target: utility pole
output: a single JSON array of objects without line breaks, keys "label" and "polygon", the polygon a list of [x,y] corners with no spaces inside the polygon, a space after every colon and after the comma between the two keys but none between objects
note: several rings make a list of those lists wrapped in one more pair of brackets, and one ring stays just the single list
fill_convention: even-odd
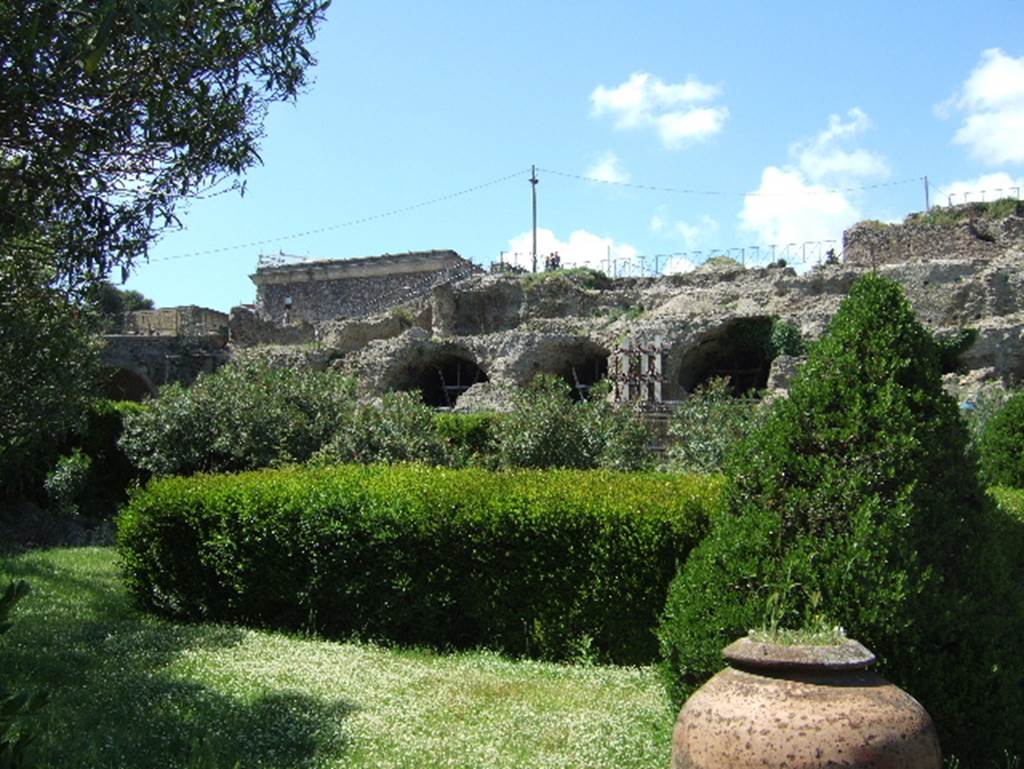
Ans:
[{"label": "utility pole", "polygon": [[925,205],[925,214],[930,210],[929,189],[929,183],[927,175],[925,175],[924,178]]},{"label": "utility pole", "polygon": [[530,180],[532,192],[532,272],[537,273],[537,204],[536,187],[538,180],[536,174],[536,165],[531,165],[531,176]]}]

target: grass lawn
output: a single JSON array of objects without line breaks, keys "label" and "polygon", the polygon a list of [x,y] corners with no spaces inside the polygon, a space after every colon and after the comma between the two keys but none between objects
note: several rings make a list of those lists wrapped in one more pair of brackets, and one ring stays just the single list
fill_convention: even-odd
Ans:
[{"label": "grass lawn", "polygon": [[419,650],[394,650],[368,644],[330,642],[219,625],[172,623],[133,610],[119,581],[114,550],[108,548],[49,550],[0,559],[0,588],[11,578],[26,578],[34,590],[13,612],[14,628],[0,639],[0,686],[49,688],[53,698],[40,714],[37,753],[45,767],[67,769],[182,767],[209,752],[218,767],[393,767],[584,768],[667,767],[674,716],[651,668],[571,666],[511,660],[486,652],[445,655]]}]

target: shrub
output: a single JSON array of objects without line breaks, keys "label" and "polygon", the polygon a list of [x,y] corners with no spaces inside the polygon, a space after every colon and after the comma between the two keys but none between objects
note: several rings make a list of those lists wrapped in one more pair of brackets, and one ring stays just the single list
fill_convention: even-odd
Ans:
[{"label": "shrub", "polygon": [[266,362],[255,360],[226,366],[213,373],[202,375],[188,390],[174,383],[161,389],[160,396],[143,411],[128,415],[120,445],[137,467],[158,475],[218,471],[236,471],[307,460],[350,420],[355,404],[353,380],[336,373],[273,368]]},{"label": "shrub", "polygon": [[1018,392],[1008,399],[1002,406],[984,425],[980,433],[978,444],[982,475],[987,484],[1017,487],[1024,487],[1024,392]]},{"label": "shrub", "polygon": [[[79,428],[99,382],[100,340],[93,335],[79,305],[68,298],[52,270],[45,268],[47,248],[40,240],[38,254],[35,248],[12,248],[8,219],[4,218],[4,249],[0,256],[0,499],[39,492],[46,472],[60,452],[59,443],[67,433]],[[7,173],[7,160],[0,161]],[[4,217],[11,212],[5,204]]]},{"label": "shrub", "polygon": [[513,411],[503,419],[499,450],[499,463],[505,467],[543,468],[560,467],[586,469],[600,466],[622,470],[643,469],[653,462],[649,451],[650,431],[637,415],[630,411],[617,411],[605,400],[597,398],[579,404],[571,399],[569,385],[557,377],[540,375],[513,396]]},{"label": "shrub", "polygon": [[448,412],[435,412],[433,416],[435,429],[444,446],[448,465],[454,467],[477,466],[493,467],[497,461],[497,443],[503,415],[492,413],[476,413],[468,414]]},{"label": "shrub", "polygon": [[146,474],[136,469],[118,444],[123,431],[125,417],[145,411],[146,406],[136,402],[103,400],[95,403],[87,415],[84,428],[68,441],[68,451],[79,452],[89,461],[89,469],[85,487],[78,500],[78,511],[83,515],[96,518],[111,517],[126,500],[128,489],[145,478]]},{"label": "shrub", "polygon": [[617,409],[604,399],[588,404],[590,413],[589,426],[596,432],[595,443],[600,446],[595,465],[601,468],[623,471],[638,471],[650,469],[655,465],[655,457],[651,450],[652,432],[648,423],[643,419],[642,412],[624,407]]},{"label": "shrub", "polygon": [[773,358],[779,355],[798,356],[803,355],[806,351],[806,346],[798,326],[790,322],[777,319],[773,319],[770,334],[768,341],[768,357]]},{"label": "shrub", "polygon": [[940,359],[940,368],[942,373],[965,372],[966,368],[962,360],[962,355],[971,348],[977,339],[978,335],[977,329],[971,328],[961,328],[949,333],[936,334],[935,341],[938,347]]},{"label": "shrub", "polygon": [[373,402],[358,405],[351,418],[342,424],[341,428],[314,457],[315,464],[420,462],[437,465],[445,462],[445,446],[435,426],[433,409],[423,403],[421,395],[417,392],[390,392]]},{"label": "shrub", "polygon": [[55,467],[48,474],[44,482],[44,489],[53,508],[59,512],[76,516],[80,511],[80,507],[88,491],[92,460],[76,448],[69,454],[59,457]]},{"label": "shrub", "polygon": [[520,279],[527,290],[535,290],[546,285],[574,285],[584,289],[597,290],[611,289],[612,281],[604,272],[587,267],[575,267],[543,272],[523,274]]},{"label": "shrub", "polygon": [[133,497],[119,519],[119,548],[130,589],[148,606],[181,615],[291,628],[310,627],[332,636],[350,635],[443,647],[489,646],[511,653],[551,658],[573,657],[586,644],[601,658],[630,663],[650,661],[657,651],[653,627],[678,562],[704,533],[706,513],[721,484],[715,479],[607,472],[451,470],[410,465],[279,469],[227,476],[174,477],[155,480]]},{"label": "shrub", "polygon": [[669,467],[674,470],[702,473],[720,472],[727,452],[754,429],[762,412],[760,402],[753,398],[732,396],[728,378],[714,378],[699,387],[677,407],[671,418],[668,431],[670,442],[667,453]]},{"label": "shrub", "polygon": [[752,628],[840,625],[879,655],[879,671],[920,699],[934,717],[946,750],[984,762],[1024,730],[1018,643],[1022,625],[1020,596],[1010,583],[1004,560],[992,545],[993,513],[978,483],[974,466],[963,457],[967,434],[954,400],[942,391],[938,352],[931,335],[918,324],[899,286],[873,274],[855,284],[824,338],[815,346],[786,399],[777,400],[764,423],[729,456],[722,509],[714,514],[710,536],[693,552],[671,587],[660,630],[664,676],[672,697],[678,703],[722,665],[720,648]]}]

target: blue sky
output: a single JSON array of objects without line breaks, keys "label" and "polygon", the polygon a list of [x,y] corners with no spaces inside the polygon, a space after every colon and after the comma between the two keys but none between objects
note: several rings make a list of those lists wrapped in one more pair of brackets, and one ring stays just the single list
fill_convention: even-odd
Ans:
[{"label": "blue sky", "polygon": [[[246,175],[247,191],[192,201],[182,211],[183,229],[167,232],[126,284],[165,306],[197,304],[223,310],[254,299],[253,273],[260,253],[333,259],[449,247],[485,266],[505,252],[529,254],[531,221],[529,167],[538,165],[539,252],[558,250],[564,262],[604,266],[608,255],[639,264],[639,257],[666,253],[659,265],[683,271],[715,250],[760,247],[839,239],[843,229],[861,218],[895,220],[924,207],[924,175],[930,178],[933,204],[974,191],[1022,186],[1024,162],[1024,2],[1007,0],[979,3],[608,2],[424,3],[335,0],[314,46],[319,61],[312,86],[293,104],[275,105],[266,119],[262,163]],[[512,176],[504,181],[392,216],[378,216]]]}]

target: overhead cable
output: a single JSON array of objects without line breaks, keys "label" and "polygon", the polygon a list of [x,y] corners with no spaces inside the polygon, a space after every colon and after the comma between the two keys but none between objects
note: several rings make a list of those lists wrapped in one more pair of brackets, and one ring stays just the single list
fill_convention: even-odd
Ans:
[{"label": "overhead cable", "polygon": [[336,230],[397,215],[459,197],[493,186],[530,173],[528,168],[515,173],[442,196],[392,210],[306,231],[233,245],[179,254],[151,259],[149,263],[188,258],[268,245]]}]

